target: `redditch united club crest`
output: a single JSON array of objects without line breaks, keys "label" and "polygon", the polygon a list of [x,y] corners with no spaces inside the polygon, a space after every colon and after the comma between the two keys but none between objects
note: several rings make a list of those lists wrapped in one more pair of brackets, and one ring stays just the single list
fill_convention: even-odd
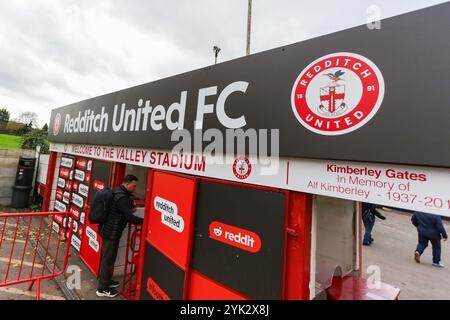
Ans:
[{"label": "redditch united club crest", "polygon": [[250,175],[252,170],[252,166],[248,158],[244,157],[245,156],[241,156],[237,158],[236,158],[233,165],[233,172],[235,176],[239,179],[243,180],[248,178]]},{"label": "redditch united club crest", "polygon": [[58,135],[61,127],[61,115],[59,112],[55,117],[53,128],[53,135],[56,136]]},{"label": "redditch united club crest", "polygon": [[294,114],[300,123],[309,130],[324,135],[336,135],[345,134],[357,129],[369,121],[378,111],[384,96],[384,81],[381,73],[375,64],[368,59],[358,54],[342,52],[327,55],[316,60],[306,67],[300,74],[296,80],[292,90],[291,101]]}]

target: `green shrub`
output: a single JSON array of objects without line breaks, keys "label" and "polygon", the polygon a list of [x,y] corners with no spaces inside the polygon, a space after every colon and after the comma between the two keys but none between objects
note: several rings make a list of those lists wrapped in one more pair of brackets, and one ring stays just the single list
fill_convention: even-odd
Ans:
[{"label": "green shrub", "polygon": [[36,147],[39,143],[41,146],[41,153],[44,154],[48,154],[49,152],[49,143],[46,138],[46,135],[42,134],[42,132],[36,131],[32,131],[22,136],[21,144],[21,148],[24,149],[30,149],[35,150]]}]

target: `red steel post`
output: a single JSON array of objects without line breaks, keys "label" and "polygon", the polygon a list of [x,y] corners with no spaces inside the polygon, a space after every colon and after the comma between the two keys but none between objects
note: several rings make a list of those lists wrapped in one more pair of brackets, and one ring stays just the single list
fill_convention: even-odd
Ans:
[{"label": "red steel post", "polygon": [[46,212],[49,210],[52,190],[55,171],[56,166],[57,154],[56,152],[50,152],[48,168],[46,182],[46,186],[45,191],[42,208],[42,211]]}]

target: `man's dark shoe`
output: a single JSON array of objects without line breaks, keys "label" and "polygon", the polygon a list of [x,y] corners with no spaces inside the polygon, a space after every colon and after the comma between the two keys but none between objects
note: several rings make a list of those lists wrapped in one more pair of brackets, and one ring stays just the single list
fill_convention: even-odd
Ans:
[{"label": "man's dark shoe", "polygon": [[370,245],[374,240],[372,237],[369,241]]},{"label": "man's dark shoe", "polygon": [[104,297],[113,298],[117,296],[118,295],[118,291],[113,288],[107,288],[107,289],[100,290],[102,289],[96,291],[96,295],[99,297]]},{"label": "man's dark shoe", "polygon": [[116,281],[112,280],[111,279],[109,286],[107,287],[111,288],[115,288],[119,287],[120,283]]},{"label": "man's dark shoe", "polygon": [[420,253],[417,251],[415,251],[414,256],[415,261],[418,263],[420,263]]},{"label": "man's dark shoe", "polygon": [[366,246],[370,246],[370,242],[363,242],[363,245]]}]

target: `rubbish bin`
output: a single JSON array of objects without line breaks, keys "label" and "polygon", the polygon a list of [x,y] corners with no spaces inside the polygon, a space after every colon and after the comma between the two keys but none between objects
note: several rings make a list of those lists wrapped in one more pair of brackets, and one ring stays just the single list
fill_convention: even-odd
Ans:
[{"label": "rubbish bin", "polygon": [[11,207],[18,209],[28,207],[30,198],[30,193],[32,186],[36,161],[35,157],[20,156],[15,179],[15,183],[13,187],[13,191],[11,203]]},{"label": "rubbish bin", "polygon": [[14,186],[20,186],[27,187],[32,186],[34,175],[35,166],[36,162],[36,158],[32,157],[22,156],[19,158],[19,162],[16,175],[15,182]]},{"label": "rubbish bin", "polygon": [[28,207],[29,203],[30,193],[32,186],[13,186],[13,191],[11,203],[11,207],[17,209],[25,208]]}]

